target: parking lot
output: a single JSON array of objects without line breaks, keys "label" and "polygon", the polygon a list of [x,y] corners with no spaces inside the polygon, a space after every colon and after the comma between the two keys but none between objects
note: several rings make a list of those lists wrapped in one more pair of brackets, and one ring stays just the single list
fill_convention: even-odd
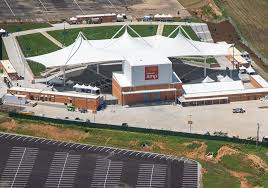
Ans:
[{"label": "parking lot", "polygon": [[[71,112],[67,111],[66,106],[58,104],[48,104],[38,105],[35,107],[28,107],[25,109],[36,113],[36,115],[60,118],[64,118],[67,117],[71,119],[78,117],[84,120],[88,119],[92,122],[120,125],[127,122],[129,126],[171,130],[175,131],[190,132],[190,126],[187,124],[190,119],[193,123],[191,127],[191,132],[203,134],[207,132],[213,133],[215,131],[220,131],[227,132],[229,136],[239,136],[240,138],[255,137],[257,133],[257,123],[260,123],[260,138],[268,134],[268,120],[267,116],[268,108],[264,108],[268,106],[268,102],[262,101],[245,101],[243,102],[236,102],[228,104],[213,105],[207,106],[199,106],[185,107],[170,105],[140,106],[142,107],[125,107],[118,105],[108,105],[106,109],[102,111],[98,111],[96,115],[90,112],[83,114],[79,112]],[[238,113],[234,114],[232,110],[239,107],[243,108],[247,111],[244,113]]]},{"label": "parking lot", "polygon": [[161,188],[174,187],[181,187],[189,185],[187,179],[192,178],[190,187],[197,187],[198,165],[196,162],[182,158],[155,153],[144,152],[108,147],[88,145],[76,143],[65,142],[35,137],[31,137],[13,134],[0,133],[0,147],[1,151],[0,166],[0,187],[88,187],[96,188],[107,187],[157,187]]}]

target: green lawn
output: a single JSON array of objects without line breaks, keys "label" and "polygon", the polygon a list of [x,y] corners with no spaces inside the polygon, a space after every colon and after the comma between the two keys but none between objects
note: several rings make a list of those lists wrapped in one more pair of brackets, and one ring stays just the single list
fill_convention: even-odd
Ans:
[{"label": "green lawn", "polygon": [[203,167],[208,171],[204,174],[203,181],[203,187],[206,188],[240,188],[240,183],[238,179],[239,178],[234,177],[229,174],[225,168],[218,164],[215,164],[211,162],[201,162],[202,167]]},{"label": "green lawn", "polygon": [[51,27],[51,25],[47,23],[1,23],[0,26],[0,28],[2,28],[11,33],[16,32],[28,30],[40,28]]},{"label": "green lawn", "polygon": [[17,38],[18,42],[25,56],[28,57],[40,55],[52,52],[57,50],[60,49],[60,48],[53,43],[41,34],[40,33],[36,33],[34,34],[19,36]]},{"label": "green lawn", "polygon": [[[192,61],[203,63],[204,61],[204,59],[200,57],[193,57],[189,58],[180,58],[181,60]],[[206,61],[207,64],[214,64],[218,63],[216,59],[211,57],[209,58],[207,58]]]},{"label": "green lawn", "polygon": [[[191,38],[192,39],[197,41],[201,41],[200,40],[196,34],[190,26],[182,26],[182,27]],[[163,31],[162,35],[165,36],[169,36],[167,35],[171,34],[172,31],[177,28],[177,25],[165,25]],[[178,33],[179,31],[179,29],[178,29],[170,36],[174,38]],[[182,34],[186,37],[187,37],[184,31],[182,31]]]},{"label": "green lawn", "polygon": [[46,67],[42,64],[30,61],[27,61],[29,66],[30,67],[32,71],[35,76],[40,76],[40,73],[44,71],[45,71]]},{"label": "green lawn", "polygon": [[[66,30],[62,30],[52,31],[48,32],[50,35],[66,46],[72,44],[75,40],[77,36],[80,31],[89,39],[93,40],[104,39],[108,39],[114,36],[114,34],[123,26],[101,26],[97,27],[91,27],[72,29]],[[142,36],[146,36],[155,35],[157,30],[157,26],[155,25],[134,25],[136,26],[131,26],[136,32]],[[136,36],[133,31],[132,32],[129,28],[128,30],[131,36]],[[124,31],[124,29],[116,36],[118,37],[122,35]]]},{"label": "green lawn", "polygon": [[3,42],[2,44],[2,48],[3,60],[8,59],[8,56]]}]

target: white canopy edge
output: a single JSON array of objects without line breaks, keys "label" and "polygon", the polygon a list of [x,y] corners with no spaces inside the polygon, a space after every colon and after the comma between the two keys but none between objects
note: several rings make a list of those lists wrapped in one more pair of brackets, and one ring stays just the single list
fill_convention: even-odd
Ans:
[{"label": "white canopy edge", "polygon": [[56,67],[72,65],[80,65],[96,63],[115,62],[120,62],[125,60],[129,56],[145,54],[158,54],[164,57],[206,56],[224,56],[229,54],[228,50],[231,45],[226,43],[209,43],[190,40],[185,37],[179,32],[175,38],[163,37],[165,36],[157,35],[146,37],[131,37],[126,30],[124,34],[118,38],[98,40],[87,40],[81,31],[79,33],[74,43],[64,48],[47,54],[27,58],[25,59],[40,63],[48,67]]}]

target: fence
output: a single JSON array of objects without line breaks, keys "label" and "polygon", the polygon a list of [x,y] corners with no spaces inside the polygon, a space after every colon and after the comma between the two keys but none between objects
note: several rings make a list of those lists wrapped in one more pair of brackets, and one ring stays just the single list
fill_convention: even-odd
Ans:
[{"label": "fence", "polygon": [[[180,132],[176,132],[167,130],[152,129],[146,128],[132,127],[126,126],[122,126],[107,124],[92,123],[90,122],[72,120],[58,119],[51,118],[47,117],[28,115],[21,114],[13,112],[10,112],[8,116],[17,119],[31,120],[34,121],[50,123],[62,125],[67,126],[78,126],[84,128],[92,128],[105,129],[116,130],[133,132],[144,133],[163,135],[173,136],[177,136],[191,138],[202,139],[220,141],[224,141],[236,143],[247,144],[255,145],[257,141],[243,139],[232,137],[215,136],[209,135],[196,134]],[[268,147],[268,145],[267,144],[259,143],[264,146]]]}]

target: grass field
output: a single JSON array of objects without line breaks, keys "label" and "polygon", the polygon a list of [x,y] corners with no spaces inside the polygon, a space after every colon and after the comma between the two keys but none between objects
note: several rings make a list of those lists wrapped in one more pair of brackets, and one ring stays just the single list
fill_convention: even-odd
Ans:
[{"label": "grass field", "polygon": [[4,24],[6,23],[1,23],[0,26],[0,28],[2,28],[11,33],[16,32],[28,30],[33,29],[48,27],[51,27],[51,25],[47,23],[8,23]]},{"label": "grass field", "polygon": [[267,58],[268,58],[268,36],[267,38],[268,32],[268,24],[267,20],[268,16],[268,0],[258,0],[253,2],[252,0],[224,0],[226,1],[214,0],[217,4],[223,11],[225,15],[230,16],[234,20],[243,36],[245,37],[250,44]]},{"label": "grass field", "polygon": [[[231,174],[230,171],[240,173],[246,173],[246,178],[249,184],[267,187],[268,175],[268,171],[265,173],[265,166],[258,166],[258,160],[249,160],[247,156],[251,155],[259,159],[266,165],[268,165],[268,148],[251,146],[252,145],[234,144],[229,142],[209,140],[188,138],[184,137],[132,132],[103,129],[81,128],[73,126],[65,127],[61,125],[51,125],[40,122],[27,121],[18,119],[16,121],[11,120],[2,113],[0,115],[0,131],[18,133],[55,139],[85,143],[89,144],[111,146],[130,149],[164,153],[179,156],[183,156],[197,160],[203,165],[203,187],[208,188],[231,188],[239,188],[241,179]],[[208,159],[205,155],[209,152],[214,152],[216,157],[213,159]],[[227,152],[234,149],[235,153]]]},{"label": "grass field", "polygon": [[4,61],[6,59],[8,59],[8,56],[3,42],[2,45],[2,52]]},{"label": "grass field", "polygon": [[[102,39],[108,39],[112,37],[122,26],[100,26],[98,27],[90,27],[84,28],[72,29],[66,30],[64,33],[64,30],[60,30],[48,32],[50,35],[66,46],[72,44],[80,31],[89,39],[95,40]],[[131,26],[138,34],[142,36],[146,36],[155,35],[157,30],[157,26],[155,25],[134,25],[132,26]],[[136,35],[132,30],[128,29],[129,34],[132,36],[136,36]],[[118,37],[122,35],[124,31],[123,29],[117,36]]]},{"label": "grass field", "polygon": [[[192,39],[198,41],[200,41],[199,37],[196,34],[192,29],[190,26],[182,26],[182,27],[191,38]],[[163,31],[162,35],[165,36],[169,36],[167,35],[171,34],[172,31],[177,28],[177,25],[165,25]],[[179,29],[178,29],[170,36],[174,38],[178,33],[179,31]],[[186,37],[188,38],[184,31],[182,31],[182,34]]]},{"label": "grass field", "polygon": [[34,34],[19,36],[17,38],[18,42],[25,56],[28,57],[45,54],[51,52],[61,49],[53,43],[41,34],[40,33],[36,33]]},{"label": "grass field", "polygon": [[29,66],[30,67],[32,71],[35,76],[40,76],[40,73],[46,70],[46,67],[42,64],[30,61],[27,61]]}]

